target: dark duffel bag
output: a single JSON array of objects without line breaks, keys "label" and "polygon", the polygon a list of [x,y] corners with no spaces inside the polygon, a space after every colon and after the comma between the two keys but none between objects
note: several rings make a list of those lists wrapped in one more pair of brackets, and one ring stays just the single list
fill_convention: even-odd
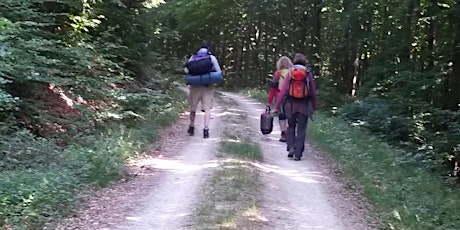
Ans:
[{"label": "dark duffel bag", "polygon": [[270,108],[268,105],[264,113],[261,114],[260,119],[260,129],[262,133],[262,134],[266,135],[271,133],[273,129],[273,118],[270,112]]}]

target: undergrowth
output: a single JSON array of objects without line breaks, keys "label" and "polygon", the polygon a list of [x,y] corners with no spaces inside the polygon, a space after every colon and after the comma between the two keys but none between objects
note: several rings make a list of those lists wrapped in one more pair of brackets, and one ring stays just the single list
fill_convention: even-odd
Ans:
[{"label": "undergrowth", "polygon": [[[308,137],[323,153],[328,155],[337,162],[336,170],[349,188],[360,192],[373,206],[388,229],[458,229],[460,218],[456,213],[460,206],[460,196],[459,189],[452,178],[443,177],[418,162],[424,160],[415,154],[406,150],[396,148],[387,143],[387,138],[373,134],[367,129],[351,125],[345,121],[326,112],[315,112],[314,121],[310,123],[307,132]],[[256,90],[241,91],[263,103],[266,99],[266,93]]]},{"label": "undergrowth", "polygon": [[[93,187],[104,186],[122,177],[125,171],[124,163],[126,159],[139,155],[145,144],[156,141],[158,129],[171,123],[177,119],[179,113],[185,107],[184,94],[180,91],[169,92],[171,99],[152,107],[143,114],[126,119],[108,123],[92,136],[86,136],[90,141],[78,144],[77,141],[64,147],[57,146],[52,140],[36,138],[27,131],[21,131],[13,135],[9,134],[13,142],[8,145],[2,146],[3,156],[0,166],[0,229],[39,229],[51,222],[55,222],[73,210],[78,202],[76,195],[86,187]],[[8,135],[2,134],[0,141],[7,139]],[[14,146],[15,142],[25,144],[27,146]]]},{"label": "undergrowth", "polygon": [[337,162],[338,167],[337,171],[341,172],[341,177],[347,178],[347,184],[351,189],[360,191],[376,208],[380,213],[383,220],[389,229],[457,229],[460,218],[455,211],[460,208],[460,197],[458,189],[452,186],[450,182],[446,181],[414,163],[410,153],[396,149],[388,145],[383,140],[369,134],[368,131],[350,126],[340,119],[326,116],[318,112],[314,121],[309,127],[308,134],[324,153],[330,154]]}]

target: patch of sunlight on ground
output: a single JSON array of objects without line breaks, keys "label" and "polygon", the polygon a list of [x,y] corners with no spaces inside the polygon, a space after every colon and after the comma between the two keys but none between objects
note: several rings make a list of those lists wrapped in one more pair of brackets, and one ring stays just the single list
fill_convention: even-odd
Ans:
[{"label": "patch of sunlight on ground", "polygon": [[256,205],[254,204],[246,210],[243,214],[244,216],[248,217],[250,221],[253,221],[264,222],[268,221],[268,219],[260,214],[258,209]]},{"label": "patch of sunlight on ground", "polygon": [[223,164],[230,163],[228,164],[232,163],[236,165],[238,167],[247,167],[243,165],[246,165],[244,164],[251,163],[251,161],[243,160],[233,158],[229,158],[227,159],[219,161],[225,163]]},{"label": "patch of sunlight on ground", "polygon": [[219,227],[224,228],[236,228],[237,226],[234,219],[232,217],[231,219],[227,219],[221,222],[223,223],[219,225],[221,226]]},{"label": "patch of sunlight on ground", "polygon": [[224,117],[230,115],[235,115],[237,116],[242,114],[240,113],[226,112],[221,112],[223,113],[213,114],[213,116],[222,117]]},{"label": "patch of sunlight on ground", "polygon": [[317,178],[321,178],[325,177],[323,175],[322,177],[320,172],[300,172],[297,170],[287,170],[276,167],[269,165],[257,162],[253,162],[252,164],[257,168],[265,172],[278,174],[279,175],[287,177],[294,180],[306,183],[321,183],[313,178]]},{"label": "patch of sunlight on ground", "polygon": [[177,170],[182,172],[185,173],[196,171],[207,168],[213,168],[218,166],[218,163],[215,161],[209,161],[204,164],[191,164],[185,163],[179,160],[171,159],[151,158],[153,159],[146,159],[141,162],[137,163],[145,167],[149,167],[157,169],[172,170]]},{"label": "patch of sunlight on ground", "polygon": [[235,139],[227,138],[229,139],[223,139],[227,142],[236,143],[241,143],[242,142],[241,139]]}]

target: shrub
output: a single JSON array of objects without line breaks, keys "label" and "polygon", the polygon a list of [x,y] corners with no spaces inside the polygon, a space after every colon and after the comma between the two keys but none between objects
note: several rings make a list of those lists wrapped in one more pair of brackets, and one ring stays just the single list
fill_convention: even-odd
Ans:
[{"label": "shrub", "polygon": [[338,111],[339,116],[351,122],[355,125],[363,126],[375,133],[385,136],[388,140],[395,141],[408,141],[413,128],[413,123],[411,120],[407,110],[404,105],[403,105],[383,99],[375,98],[366,98],[366,99],[353,102],[344,106],[340,109]]},{"label": "shrub", "polygon": [[99,185],[105,185],[123,175],[124,161],[137,150],[136,143],[127,139],[122,135],[109,133],[98,138],[91,147],[75,146],[70,146],[64,153],[63,160],[64,167],[70,168],[85,183],[93,183]]},{"label": "shrub", "polygon": [[68,170],[58,168],[55,164],[40,170],[24,170],[3,172],[0,176],[0,217],[0,226],[6,226],[11,225],[21,229],[37,229],[40,225],[56,218],[58,213],[64,210],[68,210],[74,200],[74,196],[73,192],[78,184],[78,181],[74,174]]},{"label": "shrub", "polygon": [[0,147],[1,145],[0,154],[0,172],[6,170],[13,170],[31,168],[40,168],[47,165],[50,162],[54,162],[60,150],[60,148],[55,145],[53,141],[42,138],[36,137],[28,130],[17,130],[15,131],[11,129],[7,132],[0,134]]}]

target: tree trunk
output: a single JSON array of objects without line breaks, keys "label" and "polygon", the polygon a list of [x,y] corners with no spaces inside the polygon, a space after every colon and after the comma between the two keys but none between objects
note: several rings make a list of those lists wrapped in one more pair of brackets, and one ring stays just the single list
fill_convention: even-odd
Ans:
[{"label": "tree trunk", "polygon": [[437,0],[431,0],[431,4],[429,8],[429,15],[430,17],[429,22],[427,26],[427,42],[428,54],[426,58],[426,67],[422,66],[422,68],[420,69],[432,70],[434,66],[434,52],[435,46],[434,48],[435,40],[436,16]]},{"label": "tree trunk", "polygon": [[[312,16],[313,31],[312,35],[313,45],[311,52],[312,52],[311,57],[313,64],[317,67],[319,67],[319,65],[321,61],[320,56],[321,58],[321,17],[322,1],[320,0],[315,0],[314,3],[313,9],[314,13]],[[316,75],[320,75],[320,68],[315,68],[314,69],[314,74]]]},{"label": "tree trunk", "polygon": [[345,36],[345,49],[343,62],[342,83],[343,88],[342,89],[344,94],[352,94],[354,82],[357,77],[357,66],[359,66],[359,62],[357,60],[358,56],[359,32],[360,28],[359,19],[359,15],[356,13],[355,8],[357,5],[355,1],[349,0],[344,2],[345,9],[345,13],[349,15],[349,25],[346,29]]},{"label": "tree trunk", "polygon": [[453,53],[452,57],[453,67],[453,71],[449,76],[446,82],[446,90],[444,98],[445,98],[445,108],[454,111],[458,111],[460,102],[460,0],[457,0],[457,3],[455,7],[452,19],[453,30],[455,34],[453,47],[452,51]]}]

